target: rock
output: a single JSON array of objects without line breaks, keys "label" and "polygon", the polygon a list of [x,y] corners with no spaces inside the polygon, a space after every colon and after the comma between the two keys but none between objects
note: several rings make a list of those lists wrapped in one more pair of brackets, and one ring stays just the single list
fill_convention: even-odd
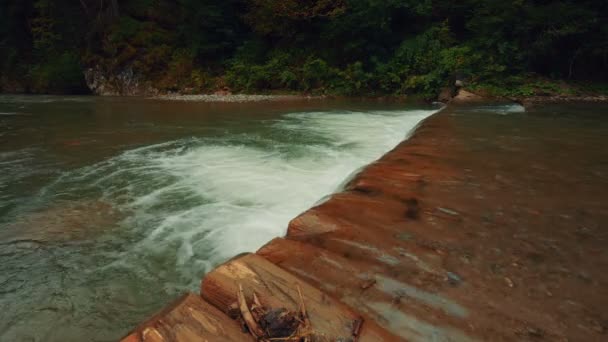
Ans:
[{"label": "rock", "polygon": [[104,96],[153,96],[159,94],[159,90],[152,86],[151,82],[144,79],[144,77],[135,73],[131,67],[126,67],[120,71],[110,73],[98,66],[98,67],[86,69],[84,73],[86,83],[89,88],[94,94]]},{"label": "rock", "polygon": [[43,243],[48,243],[62,241],[73,241],[86,239],[105,232],[107,228],[112,226],[123,218],[123,214],[111,204],[100,200],[81,200],[77,201],[57,201],[47,208],[21,215],[16,221],[0,229],[0,241],[7,243],[17,243],[21,241],[37,241]]},{"label": "rock", "polygon": [[459,103],[465,103],[483,101],[484,97],[465,90],[464,89],[460,89],[457,94],[453,99],[454,102]]},{"label": "rock", "polygon": [[451,87],[444,87],[440,92],[438,99],[441,102],[446,103],[450,102],[456,93],[455,91],[456,90]]},{"label": "rock", "polygon": [[215,92],[214,95],[223,96],[228,96],[232,95],[232,94],[231,90],[227,87],[223,87],[222,89]]}]

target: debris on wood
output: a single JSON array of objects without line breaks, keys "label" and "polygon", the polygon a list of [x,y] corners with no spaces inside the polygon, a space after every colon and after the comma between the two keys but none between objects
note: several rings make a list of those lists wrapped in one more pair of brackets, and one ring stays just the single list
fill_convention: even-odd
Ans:
[{"label": "debris on wood", "polygon": [[441,207],[437,207],[436,209],[441,212],[450,215],[454,216],[458,216],[461,215],[457,212],[453,210],[446,208]]},{"label": "debris on wood", "polygon": [[239,284],[237,293],[238,305],[240,315],[233,318],[243,322],[248,332],[257,340],[262,342],[279,341],[306,342],[310,342],[313,332],[300,287],[296,285],[300,301],[298,312],[294,312],[284,308],[270,308],[263,305],[255,292],[253,292],[251,305],[248,306],[242,286]]},{"label": "debris on wood", "polygon": [[457,212],[449,209],[438,207],[437,206],[436,210],[430,211],[432,210],[425,210],[424,213],[430,216],[436,217],[442,219],[458,222],[462,222],[462,216]]},{"label": "debris on wood", "polygon": [[415,220],[419,218],[420,208],[419,201],[415,198],[410,198],[405,201],[405,203],[407,207],[406,213],[406,217]]},{"label": "debris on wood", "polygon": [[231,304],[228,309],[227,314],[230,318],[235,319],[239,318],[241,316],[239,306],[237,302],[235,302]]},{"label": "debris on wood", "polygon": [[357,341],[358,338],[360,334],[361,328],[363,321],[362,319],[358,319],[354,321],[353,332],[352,330],[354,340]]},{"label": "debris on wood", "polygon": [[360,286],[362,290],[364,290],[368,289],[374,285],[376,284],[376,279],[366,279]]},{"label": "debris on wood", "polygon": [[237,295],[238,302],[240,310],[242,317],[250,332],[255,338],[259,339],[265,335],[264,331],[260,328],[258,324],[254,319],[247,305],[243,291],[242,285],[239,285],[239,289]]}]

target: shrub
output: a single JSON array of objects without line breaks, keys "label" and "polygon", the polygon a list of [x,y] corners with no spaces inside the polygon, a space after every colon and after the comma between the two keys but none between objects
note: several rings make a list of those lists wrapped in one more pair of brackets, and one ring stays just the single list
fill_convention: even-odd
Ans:
[{"label": "shrub", "polygon": [[33,66],[29,74],[29,77],[31,81],[32,91],[42,93],[82,93],[88,91],[84,79],[79,60],[75,52],[66,52],[60,55],[50,57],[44,64],[40,64]]}]

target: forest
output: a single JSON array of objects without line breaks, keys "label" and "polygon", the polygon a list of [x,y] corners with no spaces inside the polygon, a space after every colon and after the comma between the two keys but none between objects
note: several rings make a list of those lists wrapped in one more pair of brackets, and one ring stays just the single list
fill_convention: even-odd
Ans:
[{"label": "forest", "polygon": [[89,93],[84,71],[95,70],[104,75],[123,75],[126,71],[162,92],[204,93],[227,88],[236,92],[293,92],[355,96],[419,94],[431,95],[457,78],[464,79],[473,87],[483,87],[499,94],[529,95],[539,91],[548,91],[564,83],[605,86],[602,81],[608,79],[608,1],[586,0],[460,0],[222,0],[4,0],[0,11],[0,91],[28,93]]}]

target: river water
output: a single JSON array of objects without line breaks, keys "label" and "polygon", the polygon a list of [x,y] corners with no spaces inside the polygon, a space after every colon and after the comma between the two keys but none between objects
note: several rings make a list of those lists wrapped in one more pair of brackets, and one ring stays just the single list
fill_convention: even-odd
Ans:
[{"label": "river water", "polygon": [[137,99],[81,97],[0,96],[0,308],[0,341],[115,341],[139,322],[185,291],[196,291],[201,277],[215,265],[241,252],[254,251],[272,238],[283,235],[290,219],[338,189],[347,176],[392,148],[420,121],[436,111],[436,107],[359,101],[301,101],[236,104],[187,103]]}]

